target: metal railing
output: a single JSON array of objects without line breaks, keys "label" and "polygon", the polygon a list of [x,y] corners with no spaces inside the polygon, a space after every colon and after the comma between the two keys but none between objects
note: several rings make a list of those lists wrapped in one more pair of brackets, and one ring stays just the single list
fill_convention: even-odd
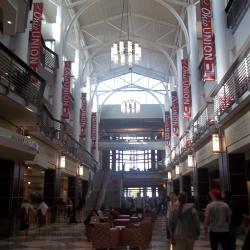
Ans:
[{"label": "metal railing", "polygon": [[51,140],[56,140],[60,141],[61,139],[61,133],[65,128],[64,123],[63,123],[60,121],[55,119],[48,109],[45,105],[42,105],[41,109],[38,116],[39,125],[41,132],[43,132],[47,138],[48,137]]},{"label": "metal railing", "polygon": [[44,40],[42,38],[41,43],[40,59],[41,65],[50,72],[53,73],[55,73],[56,69],[58,69],[59,65],[58,59],[58,55],[53,51],[47,47]]},{"label": "metal railing", "polygon": [[236,30],[244,16],[248,10],[248,9],[250,5],[250,1],[248,0],[233,0],[229,1],[227,6],[225,10],[227,15],[227,24],[228,28],[232,29],[233,33]]},{"label": "metal railing", "polygon": [[27,104],[31,103],[37,106],[39,106],[41,103],[46,83],[44,79],[42,78],[10,50],[0,42],[0,85],[4,86],[8,92],[10,91],[15,93],[20,96],[26,100]]},{"label": "metal railing", "polygon": [[198,113],[194,118],[191,123],[190,136],[190,138],[194,144],[206,131],[211,128],[211,126],[215,125],[214,106],[213,102],[208,102],[205,107],[198,112]]},{"label": "metal railing", "polygon": [[218,120],[220,120],[221,116],[226,113],[230,111],[233,104],[241,102],[242,97],[245,93],[250,91],[250,42],[248,42],[247,46],[244,48],[239,56],[229,69],[213,93],[214,101],[214,110]]}]

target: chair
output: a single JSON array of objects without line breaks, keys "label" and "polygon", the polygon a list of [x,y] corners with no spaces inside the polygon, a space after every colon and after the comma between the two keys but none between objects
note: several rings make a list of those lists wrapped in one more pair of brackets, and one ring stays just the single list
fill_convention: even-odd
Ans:
[{"label": "chair", "polygon": [[134,247],[138,247],[140,249],[144,249],[149,248],[152,236],[152,222],[144,221],[146,222],[142,222],[139,227],[135,228],[137,227],[126,228],[124,231],[123,236],[123,244],[126,246]]},{"label": "chair", "polygon": [[102,249],[111,248],[113,249],[118,248],[121,242],[120,241],[120,233],[119,229],[113,228],[111,229],[109,223],[99,223],[95,224],[92,230],[92,244],[94,249]]}]

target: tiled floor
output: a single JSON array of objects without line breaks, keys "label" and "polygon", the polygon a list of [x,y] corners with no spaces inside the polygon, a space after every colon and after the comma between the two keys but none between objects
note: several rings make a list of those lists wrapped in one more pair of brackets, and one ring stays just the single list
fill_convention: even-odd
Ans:
[{"label": "tiled floor", "polygon": [[[10,239],[0,241],[0,250],[87,250],[91,250],[92,246],[90,242],[86,241],[84,225],[85,224],[80,223],[76,224],[69,225],[63,224],[56,224],[52,225],[47,229],[43,228],[39,233],[37,229],[30,230],[28,237],[20,234],[14,237],[8,238]],[[151,250],[166,250],[167,246],[164,217],[158,217],[153,230],[152,246]],[[195,250],[206,250],[210,249],[208,241],[202,238],[196,242],[195,246]],[[238,244],[239,245],[238,249],[240,249],[241,241],[239,241]]]}]

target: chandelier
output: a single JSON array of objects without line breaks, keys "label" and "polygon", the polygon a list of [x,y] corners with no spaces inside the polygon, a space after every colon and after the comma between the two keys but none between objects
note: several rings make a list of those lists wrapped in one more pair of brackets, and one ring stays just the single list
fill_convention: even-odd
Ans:
[{"label": "chandelier", "polygon": [[119,41],[118,43],[114,43],[112,47],[111,48],[111,59],[113,63],[118,64],[124,65],[127,64],[131,66],[133,63],[138,64],[141,60],[141,48],[139,44],[135,42],[129,41]]},{"label": "chandelier", "polygon": [[123,102],[122,101],[121,108],[121,112],[124,114],[136,114],[140,112],[140,104],[139,102],[132,99],[131,100],[127,100]]},{"label": "chandelier", "polygon": [[[119,42],[113,44],[111,48],[111,61],[115,64],[119,64],[123,65],[127,64],[130,66],[133,64],[138,64],[141,60],[141,48],[138,42],[131,41],[135,39],[130,39],[130,31],[129,18],[131,18],[131,12],[129,4],[129,0],[123,0],[122,7],[123,5],[122,14],[120,32]],[[121,39],[122,32],[128,33],[127,34],[127,39]],[[125,15],[127,16],[126,20],[124,20]],[[126,15],[125,13],[124,14],[126,8]],[[125,27],[127,27],[127,31],[126,29]]]}]

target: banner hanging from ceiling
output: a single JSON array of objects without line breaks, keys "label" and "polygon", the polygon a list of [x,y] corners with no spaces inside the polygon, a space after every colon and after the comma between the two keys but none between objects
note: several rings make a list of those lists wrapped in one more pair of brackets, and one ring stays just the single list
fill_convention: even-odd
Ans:
[{"label": "banner hanging from ceiling", "polygon": [[190,119],[191,117],[191,96],[190,81],[189,68],[189,64],[188,59],[182,59],[182,84],[183,102],[183,117],[186,119]]},{"label": "banner hanging from ceiling", "polygon": [[81,133],[81,137],[86,137],[86,133],[87,119],[87,97],[86,93],[82,93],[81,100],[82,101],[80,113],[80,121]]},{"label": "banner hanging from ceiling", "polygon": [[41,41],[41,31],[42,23],[43,7],[43,3],[34,3],[33,5],[33,9],[32,28],[30,33],[29,52],[29,66],[35,71],[36,71],[40,63],[40,59]]},{"label": "banner hanging from ceiling", "polygon": [[177,91],[173,91],[171,92],[172,102],[172,119],[173,133],[174,135],[179,136],[179,108]]},{"label": "banner hanging from ceiling", "polygon": [[96,142],[97,130],[96,132],[97,127],[96,124],[97,126],[96,121],[97,123],[96,118],[96,112],[93,112],[91,116],[91,132],[92,146],[92,150],[96,149]]},{"label": "banner hanging from ceiling", "polygon": [[167,111],[165,113],[165,142],[166,146],[170,147],[171,145],[171,122],[170,113],[171,112]]},{"label": "banner hanging from ceiling", "polygon": [[71,100],[70,85],[71,87],[71,61],[65,61],[64,64],[64,77],[62,95],[63,108],[62,111],[62,118],[65,119],[69,119],[70,110]]},{"label": "banner hanging from ceiling", "polygon": [[214,51],[215,53],[212,25],[211,12],[212,14],[211,8],[211,4],[210,0],[200,0],[201,17],[202,29],[202,35],[203,55],[203,68],[204,72],[203,79],[206,81],[214,81],[215,79],[215,60]]}]

